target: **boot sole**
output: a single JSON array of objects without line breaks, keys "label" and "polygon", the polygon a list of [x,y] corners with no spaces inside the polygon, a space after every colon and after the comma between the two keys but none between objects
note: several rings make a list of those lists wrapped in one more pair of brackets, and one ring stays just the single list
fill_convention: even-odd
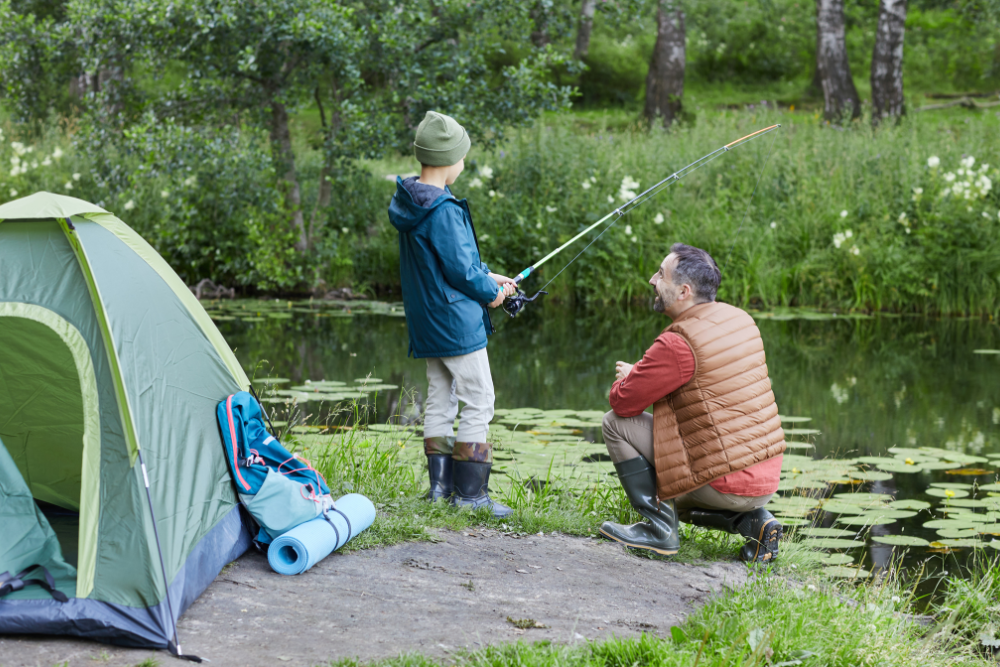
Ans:
[{"label": "boot sole", "polygon": [[647,550],[652,551],[660,555],[668,556],[677,554],[679,550],[663,550],[648,546],[635,544],[622,540],[607,533],[600,529],[599,528],[599,533],[606,538],[617,542],[630,548]]},{"label": "boot sole", "polygon": [[[777,558],[778,552],[778,545],[783,534],[783,530],[781,525],[775,517],[764,522],[756,539],[757,545],[753,557],[745,562],[770,562]],[[761,551],[765,551],[762,557]]]}]

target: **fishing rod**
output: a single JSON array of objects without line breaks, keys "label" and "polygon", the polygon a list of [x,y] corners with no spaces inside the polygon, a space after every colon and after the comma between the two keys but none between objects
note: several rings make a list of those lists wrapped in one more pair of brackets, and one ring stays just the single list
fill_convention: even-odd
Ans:
[{"label": "fishing rod", "polygon": [[522,310],[526,303],[532,302],[547,292],[543,290],[597,240],[620,220],[628,212],[655,196],[674,183],[731,150],[780,128],[781,124],[775,124],[729,143],[690,163],[654,185],[592,224],[565,243],[520,272],[514,279],[515,286],[548,261],[593,230],[613,217],[613,221],[604,229],[532,297],[528,297],[518,288],[517,293],[504,300],[503,307],[510,317],[514,317]]}]

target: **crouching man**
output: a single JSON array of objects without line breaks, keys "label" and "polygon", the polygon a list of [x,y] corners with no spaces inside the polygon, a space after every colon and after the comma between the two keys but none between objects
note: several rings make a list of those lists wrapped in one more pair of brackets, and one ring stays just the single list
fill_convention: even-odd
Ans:
[{"label": "crouching man", "polygon": [[[767,371],[762,339],[752,317],[741,309],[714,300],[722,276],[712,257],[702,249],[676,243],[649,282],[656,293],[653,309],[673,319],[636,365],[617,361],[617,377],[610,394],[611,411],[604,416],[603,431],[606,444],[629,502],[647,520],[629,527],[606,521],[600,529],[604,536],[630,546],[669,556],[679,549],[678,521],[738,533],[747,539],[739,555],[743,561],[769,562],[776,557],[783,527],[764,507],[777,489],[785,443]],[[644,412],[652,404],[653,414]]]}]

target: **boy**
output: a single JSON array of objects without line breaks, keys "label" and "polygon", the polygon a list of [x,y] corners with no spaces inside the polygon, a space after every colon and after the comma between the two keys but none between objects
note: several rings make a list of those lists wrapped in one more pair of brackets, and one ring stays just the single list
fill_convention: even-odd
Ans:
[{"label": "boy", "polygon": [[[464,128],[450,117],[430,110],[416,130],[414,153],[422,167],[420,176],[397,180],[397,190],[389,206],[389,219],[399,233],[401,285],[409,333],[409,355],[427,359],[428,394],[425,408],[424,437],[430,480],[429,501],[450,497],[453,505],[490,508],[498,519],[510,515],[513,510],[489,498],[487,487],[492,463],[492,447],[487,441],[488,425],[493,416],[494,392],[486,349],[488,335],[494,332],[486,306],[494,309],[517,290],[513,279],[491,273],[481,259],[467,201],[456,199],[448,188],[462,172],[471,142]],[[464,404],[457,436],[452,430],[460,399]]]}]

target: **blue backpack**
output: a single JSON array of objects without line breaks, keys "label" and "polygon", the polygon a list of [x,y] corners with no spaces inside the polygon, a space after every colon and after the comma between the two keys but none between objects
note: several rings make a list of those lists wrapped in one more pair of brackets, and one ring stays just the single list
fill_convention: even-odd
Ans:
[{"label": "blue backpack", "polygon": [[228,397],[218,405],[217,414],[230,471],[241,502],[259,524],[268,537],[273,539],[292,528],[315,518],[332,505],[330,490],[322,476],[306,461],[297,457],[284,448],[276,438],[267,431],[261,406],[250,393],[241,391]]}]

